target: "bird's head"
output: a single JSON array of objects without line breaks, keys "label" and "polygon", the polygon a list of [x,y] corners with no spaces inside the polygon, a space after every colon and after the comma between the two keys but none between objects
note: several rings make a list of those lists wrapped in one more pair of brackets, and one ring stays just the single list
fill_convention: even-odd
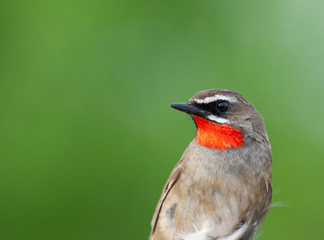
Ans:
[{"label": "bird's head", "polygon": [[196,143],[205,147],[217,150],[225,150],[231,148],[238,148],[243,147],[245,143],[255,140],[258,141],[269,141],[265,130],[264,121],[262,117],[257,111],[254,106],[247,101],[242,95],[235,91],[220,89],[212,89],[199,92],[194,95],[185,103],[173,103],[170,106],[176,109],[190,114],[195,122],[197,127]]}]

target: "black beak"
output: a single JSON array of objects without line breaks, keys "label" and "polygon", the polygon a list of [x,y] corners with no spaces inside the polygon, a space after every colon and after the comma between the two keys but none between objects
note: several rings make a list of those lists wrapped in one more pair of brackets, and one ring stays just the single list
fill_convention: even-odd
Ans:
[{"label": "black beak", "polygon": [[171,107],[175,109],[189,114],[194,115],[201,117],[206,117],[206,116],[208,113],[208,111],[201,109],[192,105],[193,104],[187,103],[172,103],[174,104],[170,104],[170,108]]}]

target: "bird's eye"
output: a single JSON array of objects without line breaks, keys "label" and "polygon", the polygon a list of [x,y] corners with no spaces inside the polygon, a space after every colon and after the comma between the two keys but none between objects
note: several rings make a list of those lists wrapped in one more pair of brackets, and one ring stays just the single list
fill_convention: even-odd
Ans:
[{"label": "bird's eye", "polygon": [[227,101],[219,101],[216,105],[217,110],[219,110],[221,112],[226,112],[228,110],[229,106],[229,102]]}]

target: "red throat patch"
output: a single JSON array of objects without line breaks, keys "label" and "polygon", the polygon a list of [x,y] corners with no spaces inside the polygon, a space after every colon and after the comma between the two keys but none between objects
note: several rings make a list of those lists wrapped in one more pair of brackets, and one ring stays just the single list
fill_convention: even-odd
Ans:
[{"label": "red throat patch", "polygon": [[244,140],[242,131],[228,125],[223,125],[212,122],[203,118],[192,115],[192,116],[195,121],[197,125],[197,130],[196,143],[200,145],[208,148],[215,149],[223,151],[229,148],[238,148],[243,146]]}]

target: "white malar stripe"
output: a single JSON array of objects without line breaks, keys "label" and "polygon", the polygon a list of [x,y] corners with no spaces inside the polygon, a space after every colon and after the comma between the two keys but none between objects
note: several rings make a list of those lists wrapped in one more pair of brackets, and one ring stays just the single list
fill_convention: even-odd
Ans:
[{"label": "white malar stripe", "polygon": [[194,101],[197,103],[202,104],[206,104],[217,101],[218,100],[225,100],[231,102],[235,102],[237,101],[236,98],[234,98],[222,95],[216,95],[212,97],[207,97],[203,99],[195,99]]},{"label": "white malar stripe", "polygon": [[212,121],[214,121],[221,124],[229,124],[230,122],[229,120],[222,118],[217,117],[213,115],[208,115],[207,118]]},{"label": "white malar stripe", "polygon": [[231,234],[225,237],[218,239],[221,240],[236,240],[241,239],[241,238],[246,231],[247,231],[248,227],[248,226],[246,223],[243,225],[238,229]]}]

